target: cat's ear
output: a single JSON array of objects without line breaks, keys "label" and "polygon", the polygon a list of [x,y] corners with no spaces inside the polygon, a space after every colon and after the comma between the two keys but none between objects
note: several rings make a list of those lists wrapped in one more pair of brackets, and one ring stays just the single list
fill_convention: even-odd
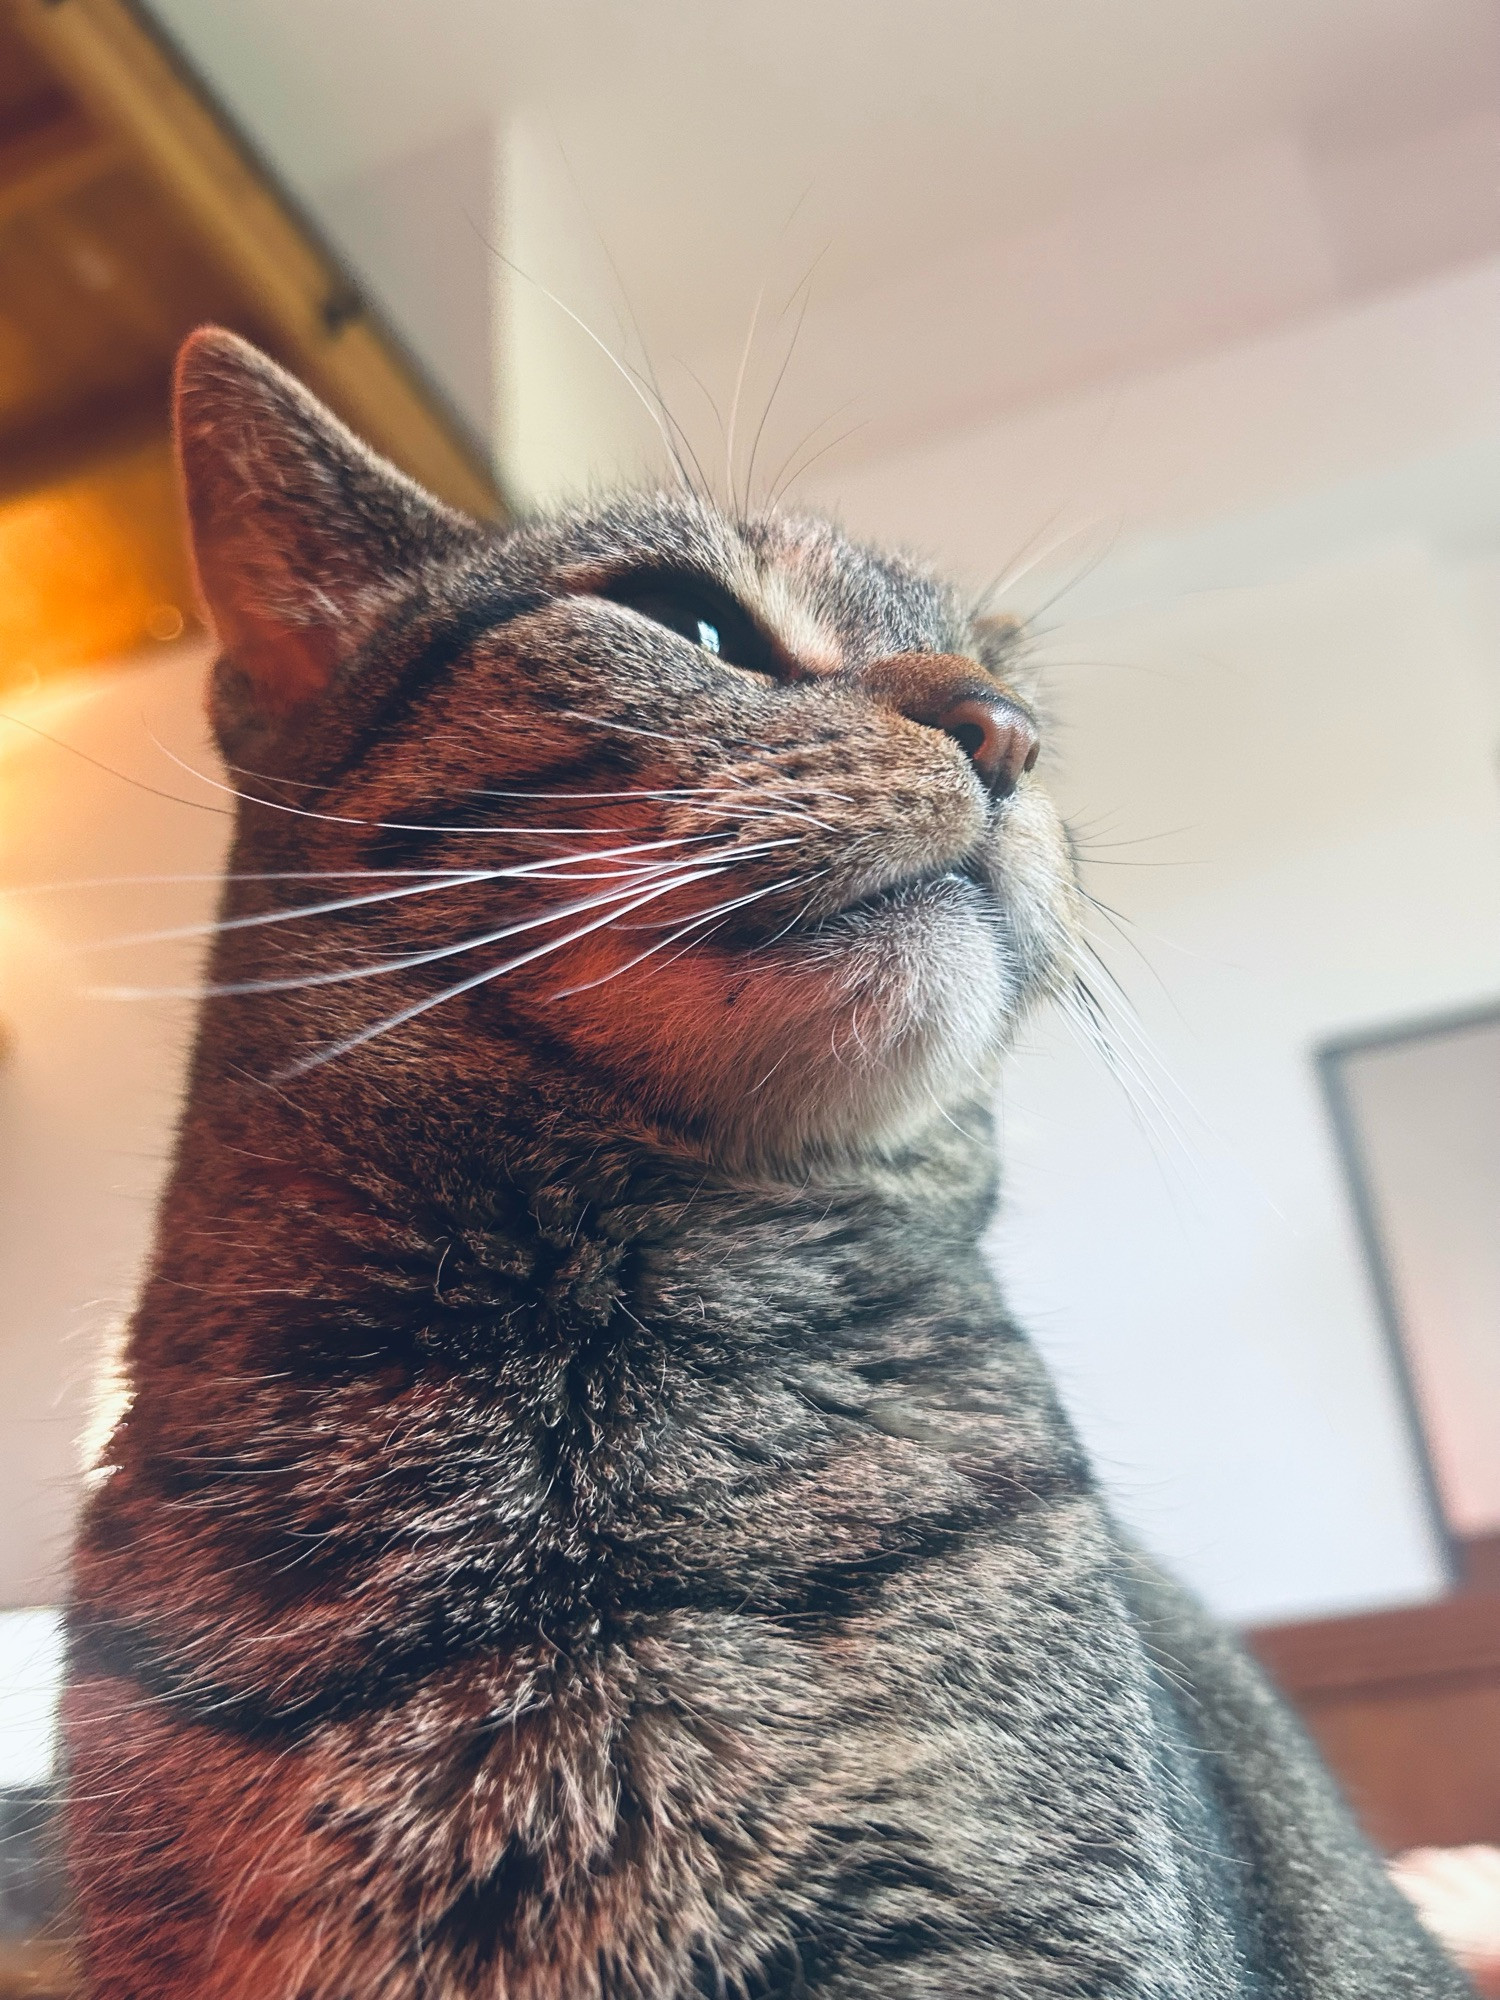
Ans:
[{"label": "cat's ear", "polygon": [[1014,665],[1023,643],[1025,631],[1024,622],[1011,613],[984,613],[975,615],[971,621],[977,655],[986,668],[1000,678],[1006,678],[1008,669]]},{"label": "cat's ear", "polygon": [[342,665],[367,641],[420,574],[475,540],[479,532],[369,450],[298,382],[250,344],[218,327],[192,333],[177,356],[174,401],[175,432],[199,588],[223,653],[211,694],[214,720],[226,745],[250,735],[268,738],[330,691]]},{"label": "cat's ear", "polygon": [[1029,703],[1034,701],[1037,691],[1038,671],[1027,646],[1029,630],[1026,620],[1009,613],[984,613],[975,615],[971,621],[975,654],[990,673]]}]

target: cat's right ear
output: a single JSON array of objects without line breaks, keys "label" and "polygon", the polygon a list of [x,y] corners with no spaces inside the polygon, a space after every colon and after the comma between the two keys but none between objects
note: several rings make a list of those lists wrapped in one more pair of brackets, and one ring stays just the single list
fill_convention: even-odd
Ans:
[{"label": "cat's right ear", "polygon": [[251,345],[221,328],[205,327],[190,336],[178,354],[174,398],[175,431],[199,590],[222,650],[210,701],[216,729],[231,756],[265,748],[338,688],[341,672],[421,574],[474,542],[482,531],[438,502],[366,447],[295,379]]}]

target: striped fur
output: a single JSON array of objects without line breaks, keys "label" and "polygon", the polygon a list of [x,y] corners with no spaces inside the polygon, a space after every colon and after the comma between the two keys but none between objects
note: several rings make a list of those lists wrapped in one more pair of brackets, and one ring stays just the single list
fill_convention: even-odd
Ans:
[{"label": "striped fur", "polygon": [[[868,663],[917,651],[1004,669],[954,593],[811,522],[728,518],[694,497],[637,497],[493,538],[447,515],[367,455],[269,363],[211,334],[183,362],[178,418],[203,580],[225,646],[211,699],[242,802],[179,1143],[126,1359],[132,1398],[100,1466],[76,1554],[66,1715],[71,1873],[95,2000],[791,2000],[1083,2000],[1411,2000],[1466,1991],[1388,1887],[1294,1728],[1235,1648],[1120,1540],[1034,1352],[1007,1319],[977,1246],[996,1197],[988,1098],[1015,1021],[1068,978],[1075,898],[1063,832],[1033,779],[997,802],[951,739],[872,695]],[[716,658],[609,598],[621,571],[646,565],[718,579],[792,665],[777,679]]]}]

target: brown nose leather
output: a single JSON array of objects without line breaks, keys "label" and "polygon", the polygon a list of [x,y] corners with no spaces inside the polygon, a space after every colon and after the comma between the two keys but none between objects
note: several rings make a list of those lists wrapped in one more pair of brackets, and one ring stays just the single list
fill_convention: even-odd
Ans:
[{"label": "brown nose leather", "polygon": [[987,679],[972,660],[957,656],[910,652],[883,658],[862,669],[858,679],[869,692],[915,722],[944,732],[964,750],[980,780],[994,796],[1004,798],[1014,791],[1022,773],[1033,769],[1040,748],[1035,723],[1024,707],[1006,689]]}]

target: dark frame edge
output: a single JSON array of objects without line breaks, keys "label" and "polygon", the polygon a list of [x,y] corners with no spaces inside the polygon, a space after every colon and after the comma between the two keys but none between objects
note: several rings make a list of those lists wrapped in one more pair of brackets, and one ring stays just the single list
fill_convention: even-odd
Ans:
[{"label": "dark frame edge", "polygon": [[1351,1056],[1500,1022],[1500,1004],[1489,1003],[1420,1018],[1391,1027],[1330,1038],[1314,1047],[1313,1058],[1359,1236],[1368,1283],[1384,1337],[1388,1361],[1417,1466],[1419,1482],[1450,1592],[1460,1587],[1464,1573],[1460,1540],[1448,1518],[1429,1445],[1410,1361],[1407,1340],[1374,1194],[1367,1174],[1343,1066]]}]

